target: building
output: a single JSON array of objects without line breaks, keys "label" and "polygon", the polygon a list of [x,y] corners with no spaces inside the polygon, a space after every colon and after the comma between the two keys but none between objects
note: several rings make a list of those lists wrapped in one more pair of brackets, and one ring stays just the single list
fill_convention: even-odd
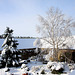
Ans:
[{"label": "building", "polygon": [[71,63],[69,62],[74,62],[75,64],[75,49],[60,49],[58,53],[58,60],[63,61],[65,61]]}]

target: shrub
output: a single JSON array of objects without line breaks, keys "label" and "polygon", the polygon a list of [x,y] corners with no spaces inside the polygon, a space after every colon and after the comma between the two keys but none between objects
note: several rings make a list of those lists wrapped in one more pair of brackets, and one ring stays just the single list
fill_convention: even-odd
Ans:
[{"label": "shrub", "polygon": [[60,70],[54,70],[56,69],[52,70],[51,74],[52,73],[55,74],[59,74],[63,73],[64,69],[62,68],[58,69]]},{"label": "shrub", "polygon": [[40,68],[39,66],[33,66],[31,69],[32,72],[38,71]]},{"label": "shrub", "polygon": [[6,72],[10,71],[10,69],[6,67],[4,70]]},{"label": "shrub", "polygon": [[47,65],[48,68],[50,68],[55,65],[56,65],[56,62],[48,62]]},{"label": "shrub", "polygon": [[21,69],[26,68],[28,66],[26,64],[22,64]]},{"label": "shrub", "polygon": [[27,61],[28,62],[30,62],[29,58]]},{"label": "shrub", "polygon": [[45,71],[43,70],[42,69],[41,74],[45,74]]}]

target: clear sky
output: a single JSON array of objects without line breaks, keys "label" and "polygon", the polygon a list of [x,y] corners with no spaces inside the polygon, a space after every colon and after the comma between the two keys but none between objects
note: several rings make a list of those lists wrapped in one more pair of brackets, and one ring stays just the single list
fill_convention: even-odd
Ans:
[{"label": "clear sky", "polygon": [[38,20],[38,15],[40,15],[44,16],[46,11],[51,7],[59,8],[59,9],[63,11],[63,13],[67,15],[67,16],[71,16],[74,20],[75,18],[75,0],[0,0],[0,35],[3,34],[3,33],[7,26],[8,27],[9,27],[13,29],[14,31],[14,35],[17,36],[39,36],[36,32],[36,25],[37,25],[39,21]]}]

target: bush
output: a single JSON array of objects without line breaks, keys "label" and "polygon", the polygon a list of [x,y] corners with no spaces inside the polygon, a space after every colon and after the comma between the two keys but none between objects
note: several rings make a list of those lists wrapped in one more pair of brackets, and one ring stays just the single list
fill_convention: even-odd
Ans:
[{"label": "bush", "polygon": [[26,68],[28,66],[26,64],[22,64],[21,69]]},{"label": "bush", "polygon": [[44,59],[42,54],[39,55],[37,60],[42,62],[46,59]]},{"label": "bush", "polygon": [[29,58],[27,61],[28,62],[30,62]]},{"label": "bush", "polygon": [[40,68],[39,66],[33,66],[31,69],[32,72],[38,71]]},{"label": "bush", "polygon": [[4,68],[5,73],[6,72],[10,71],[10,69],[6,67],[7,68]]},{"label": "bush", "polygon": [[51,71],[53,74],[59,74],[63,73],[64,69],[64,64],[59,62],[48,62],[47,66]]},{"label": "bush", "polygon": [[48,62],[47,65],[48,68],[50,68],[58,63],[54,62]]},{"label": "bush", "polygon": [[41,74],[45,74],[45,71],[43,70],[42,69]]},{"label": "bush", "polygon": [[58,69],[60,70],[54,70],[56,69],[52,70],[52,72],[50,73],[55,74],[59,74],[63,73],[64,69],[62,68]]}]

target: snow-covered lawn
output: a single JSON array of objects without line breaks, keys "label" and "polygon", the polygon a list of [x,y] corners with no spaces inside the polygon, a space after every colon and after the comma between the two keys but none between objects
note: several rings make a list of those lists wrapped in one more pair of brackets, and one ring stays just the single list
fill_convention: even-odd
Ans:
[{"label": "snow-covered lawn", "polygon": [[20,68],[10,68],[10,71],[9,72],[5,72],[5,68],[1,68],[3,69],[0,69],[0,75],[11,75],[12,74],[17,75],[21,75]]},{"label": "snow-covered lawn", "polygon": [[[55,74],[51,74],[51,72],[47,65],[48,64],[42,64],[42,62],[34,61],[36,60],[31,60],[29,63],[24,65],[24,64],[20,67],[16,68],[12,67],[11,69],[10,67],[10,71],[6,72],[5,71],[6,68],[4,68],[0,69],[0,75],[13,75],[11,74],[16,75],[21,75],[25,73],[30,73],[30,75],[42,75],[44,74],[41,74],[41,71],[44,70],[45,70],[45,74],[44,75],[53,75]],[[68,72],[66,73],[64,73],[60,75],[69,75],[70,72],[66,66],[66,70],[64,70]],[[72,72],[74,72],[74,74],[73,75],[75,74],[75,73],[73,70]],[[29,67],[29,71],[28,69]],[[71,73],[70,75],[72,75]],[[28,71],[27,72],[27,70],[28,70]],[[57,74],[56,73],[56,75],[57,75]]]}]

